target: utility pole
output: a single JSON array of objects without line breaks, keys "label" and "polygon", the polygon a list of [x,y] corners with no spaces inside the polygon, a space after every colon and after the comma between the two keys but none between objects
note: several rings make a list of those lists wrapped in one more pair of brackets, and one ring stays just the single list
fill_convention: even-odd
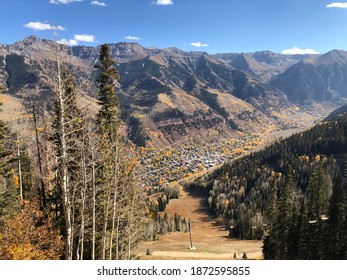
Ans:
[{"label": "utility pole", "polygon": [[194,250],[197,249],[193,246],[192,239],[192,235],[191,222],[189,218],[188,225],[189,232],[190,242],[190,250]]}]

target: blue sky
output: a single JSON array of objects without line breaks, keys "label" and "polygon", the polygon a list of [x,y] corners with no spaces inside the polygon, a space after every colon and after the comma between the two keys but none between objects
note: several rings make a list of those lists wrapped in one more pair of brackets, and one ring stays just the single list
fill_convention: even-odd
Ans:
[{"label": "blue sky", "polygon": [[268,50],[287,53],[318,52],[323,53],[333,49],[342,49],[347,50],[347,2],[336,2],[325,0],[166,0],[0,0],[0,7],[1,14],[0,21],[1,30],[0,35],[0,43],[9,44],[31,35],[52,39],[52,26],[57,26],[58,40],[73,45],[77,44],[94,46],[105,42],[114,43],[123,41],[136,42],[146,47],[152,46],[162,48],[173,46],[187,51],[194,50],[205,51],[209,53],[226,52],[250,52],[262,50]]}]

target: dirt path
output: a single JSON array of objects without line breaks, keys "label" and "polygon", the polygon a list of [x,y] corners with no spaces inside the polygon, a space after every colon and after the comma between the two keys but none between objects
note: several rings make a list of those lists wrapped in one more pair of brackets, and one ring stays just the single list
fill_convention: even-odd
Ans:
[{"label": "dirt path", "polygon": [[[243,257],[242,256],[245,251],[248,258],[257,259],[262,257],[261,247],[262,241],[242,241],[229,239],[228,232],[223,226],[217,225],[214,219],[209,215],[207,207],[205,203],[205,199],[190,193],[183,189],[181,199],[175,200],[171,200],[166,210],[169,216],[173,216],[175,212],[183,217],[191,220],[192,224],[192,233],[193,245],[196,249],[190,250],[189,234],[177,232],[164,235],[159,237],[159,240],[151,242],[144,242],[140,247],[138,251],[138,256],[142,259],[212,259],[224,259],[222,260],[232,259],[235,252],[238,259]],[[151,255],[146,255],[147,248],[151,253]]]}]

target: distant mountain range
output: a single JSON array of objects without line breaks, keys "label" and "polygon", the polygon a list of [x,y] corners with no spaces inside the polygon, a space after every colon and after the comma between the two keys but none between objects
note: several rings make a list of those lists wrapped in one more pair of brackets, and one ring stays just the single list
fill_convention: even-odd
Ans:
[{"label": "distant mountain range", "polygon": [[269,51],[260,51],[253,53],[229,54],[217,54],[216,57],[222,60],[227,62],[231,65],[237,69],[244,71],[254,76],[261,81],[265,82],[269,82],[272,78],[282,73],[291,66],[305,59],[311,58],[315,55],[284,55],[276,53]]},{"label": "distant mountain range", "polygon": [[[310,108],[311,104],[326,102],[334,106],[344,101],[347,96],[347,52],[335,50],[323,55],[289,56],[266,51],[242,54],[230,53],[210,55],[204,52],[185,52],[175,48],[158,49],[154,48],[145,48],[136,43],[110,44],[111,55],[116,60],[120,76],[118,91],[120,95],[123,120],[128,124],[130,137],[136,144],[163,147],[182,141],[193,140],[197,142],[211,141],[235,135],[239,132],[256,132],[260,129],[285,127],[292,114],[303,111],[301,107]],[[53,61],[53,41],[31,36],[11,45],[0,45],[0,83],[5,84],[10,94],[28,100],[46,100],[51,95],[47,83],[48,70]],[[89,78],[98,55],[99,47],[89,47],[81,46],[71,47],[64,46],[65,51],[71,54],[67,62],[76,68],[75,73],[81,78]],[[85,93],[91,97],[95,96],[95,85],[91,82],[83,88]]]},{"label": "distant mountain range", "polygon": [[347,98],[347,51],[334,50],[308,61],[302,61],[292,66],[283,73],[274,78],[270,83],[272,85],[285,92],[289,100],[293,102],[303,103],[311,100],[318,101],[330,101],[341,100],[341,98]]}]

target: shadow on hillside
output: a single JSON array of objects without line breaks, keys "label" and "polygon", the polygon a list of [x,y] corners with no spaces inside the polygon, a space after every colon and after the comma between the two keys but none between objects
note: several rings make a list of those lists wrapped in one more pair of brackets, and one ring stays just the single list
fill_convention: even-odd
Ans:
[{"label": "shadow on hillside", "polygon": [[224,231],[228,230],[228,226],[226,222],[227,221],[218,221],[215,215],[211,212],[209,208],[208,201],[209,192],[206,190],[202,190],[202,191],[195,188],[193,188],[185,187],[184,189],[188,194],[190,196],[199,200],[199,207],[193,211],[195,212],[193,213],[201,213],[205,214],[205,217],[201,218],[199,222],[206,223],[210,223],[212,228],[214,228],[219,231]]}]

